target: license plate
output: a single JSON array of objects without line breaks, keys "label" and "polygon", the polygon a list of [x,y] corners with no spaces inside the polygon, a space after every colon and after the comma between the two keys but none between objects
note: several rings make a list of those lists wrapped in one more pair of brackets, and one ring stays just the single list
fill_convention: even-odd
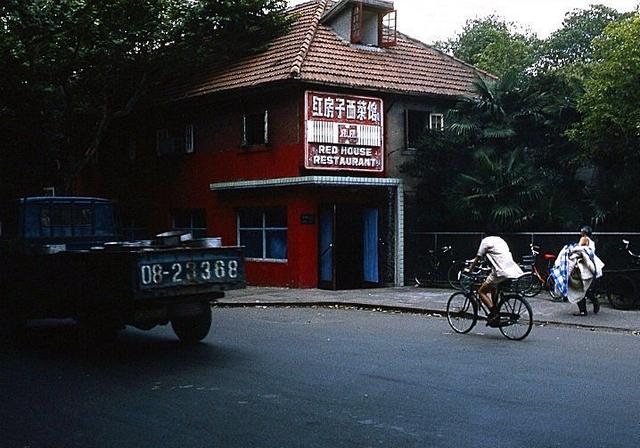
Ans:
[{"label": "license plate", "polygon": [[148,262],[139,263],[138,268],[139,285],[143,288],[152,288],[225,282],[236,280],[239,276],[239,259],[229,258],[220,259],[203,257],[197,259]]}]

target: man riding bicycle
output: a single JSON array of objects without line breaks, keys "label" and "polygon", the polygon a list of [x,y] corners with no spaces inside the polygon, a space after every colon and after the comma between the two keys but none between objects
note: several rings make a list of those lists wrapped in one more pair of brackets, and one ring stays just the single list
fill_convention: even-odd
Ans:
[{"label": "man riding bicycle", "polygon": [[487,317],[487,324],[492,324],[499,315],[495,306],[497,302],[497,294],[498,285],[506,280],[518,278],[524,274],[524,273],[514,260],[507,243],[498,235],[499,231],[498,227],[494,224],[488,224],[476,255],[471,264],[465,271],[473,271],[477,263],[485,256],[489,261],[491,266],[491,272],[485,280],[478,290],[478,295],[482,301],[490,311]]}]

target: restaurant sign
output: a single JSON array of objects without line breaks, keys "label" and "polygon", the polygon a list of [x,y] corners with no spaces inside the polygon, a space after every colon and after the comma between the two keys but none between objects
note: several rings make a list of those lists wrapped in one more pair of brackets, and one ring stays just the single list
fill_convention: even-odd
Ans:
[{"label": "restaurant sign", "polygon": [[378,98],[307,91],[306,95],[305,120],[305,169],[322,169],[379,172],[383,172],[383,101]]}]

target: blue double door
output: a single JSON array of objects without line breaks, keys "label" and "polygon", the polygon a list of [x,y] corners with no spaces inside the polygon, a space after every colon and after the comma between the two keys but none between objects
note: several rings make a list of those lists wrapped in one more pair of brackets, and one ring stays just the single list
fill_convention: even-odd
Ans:
[{"label": "blue double door", "polygon": [[379,286],[381,282],[379,239],[380,213],[378,208],[351,204],[329,204],[321,207],[319,217],[319,287],[329,289],[353,289]]}]

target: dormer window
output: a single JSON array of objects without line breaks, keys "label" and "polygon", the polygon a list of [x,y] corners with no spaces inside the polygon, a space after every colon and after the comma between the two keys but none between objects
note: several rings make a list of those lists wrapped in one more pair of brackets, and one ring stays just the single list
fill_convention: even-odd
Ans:
[{"label": "dormer window", "polygon": [[392,1],[380,0],[341,0],[325,13],[321,21],[331,27],[334,31],[352,44],[386,48],[396,45],[396,13]]}]

